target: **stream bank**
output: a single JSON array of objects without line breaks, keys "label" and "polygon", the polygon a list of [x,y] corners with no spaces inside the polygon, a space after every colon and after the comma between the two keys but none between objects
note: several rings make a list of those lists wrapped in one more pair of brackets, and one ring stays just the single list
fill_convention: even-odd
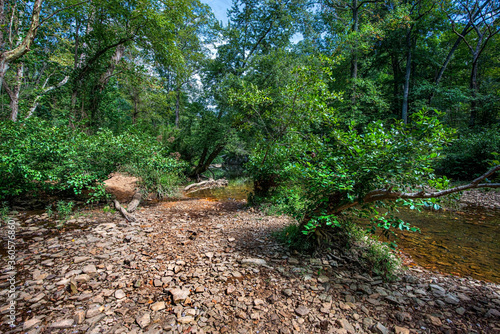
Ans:
[{"label": "stream bank", "polygon": [[[58,231],[44,214],[25,218],[21,212],[14,218],[17,223],[17,283],[16,328],[9,328],[6,322],[8,311],[3,305],[1,332],[6,333],[328,333],[495,333],[500,331],[500,285],[467,278],[460,278],[433,273],[419,267],[413,267],[401,274],[399,282],[387,283],[350,265],[350,259],[334,254],[311,257],[291,254],[269,235],[289,223],[287,217],[272,217],[246,207],[244,201],[236,200],[218,201],[186,198],[175,202],[160,202],[141,208],[137,214],[138,223],[128,223],[119,214],[87,210],[68,223],[67,228]],[[10,273],[2,272],[2,300],[7,298],[6,281]],[[2,268],[7,264],[2,256]]]}]

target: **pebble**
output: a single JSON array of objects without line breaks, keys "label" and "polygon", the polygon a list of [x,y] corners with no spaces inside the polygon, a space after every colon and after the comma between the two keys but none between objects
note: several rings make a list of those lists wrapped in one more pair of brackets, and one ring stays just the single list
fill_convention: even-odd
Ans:
[{"label": "pebble", "polygon": [[300,306],[295,309],[295,313],[299,315],[299,316],[303,316],[307,315],[310,311],[307,307],[300,305],[302,306]]},{"label": "pebble", "polygon": [[122,299],[126,297],[126,295],[123,290],[119,289],[120,290],[116,290],[114,294],[115,298],[120,299]]}]

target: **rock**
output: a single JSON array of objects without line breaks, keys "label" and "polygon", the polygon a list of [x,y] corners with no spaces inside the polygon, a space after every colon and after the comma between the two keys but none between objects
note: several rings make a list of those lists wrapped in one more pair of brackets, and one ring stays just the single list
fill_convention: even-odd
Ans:
[{"label": "rock", "polygon": [[79,283],[84,283],[89,281],[90,280],[90,276],[87,274],[83,274],[79,275],[75,277],[75,281]]},{"label": "rock", "polygon": [[266,261],[262,259],[256,258],[247,258],[247,259],[240,260],[242,264],[247,264],[262,265],[266,265]]},{"label": "rock", "polygon": [[460,307],[456,309],[456,313],[460,315],[463,315],[464,314],[466,310],[462,307]]},{"label": "rock", "polygon": [[191,291],[182,289],[175,288],[177,289],[170,289],[169,291],[173,298],[173,302],[176,304],[180,303],[186,300],[188,297]]},{"label": "rock", "polygon": [[485,316],[487,317],[485,318],[500,318],[500,312],[498,310],[491,308],[493,309],[488,310],[488,311]]},{"label": "rock", "polygon": [[308,314],[310,311],[307,307],[300,305],[302,306],[300,306],[295,309],[295,313],[302,317]]},{"label": "rock", "polygon": [[395,326],[394,328],[395,334],[409,334],[410,332],[410,330],[404,327]]},{"label": "rock", "polygon": [[76,310],[74,317],[74,321],[78,324],[82,324],[85,319],[86,315],[86,312],[83,310],[78,310],[77,312]]},{"label": "rock", "polygon": [[98,315],[102,312],[104,308],[95,307],[86,311],[86,317],[87,319],[92,318]]},{"label": "rock", "polygon": [[446,303],[455,305],[459,304],[460,300],[455,296],[452,294],[447,294],[444,299],[444,300]]},{"label": "rock", "polygon": [[194,318],[191,316],[183,316],[185,317],[181,317],[177,319],[178,322],[182,324],[187,324],[193,322],[194,322]]},{"label": "rock", "polygon": [[137,324],[142,328],[144,328],[148,326],[150,324],[151,320],[150,313],[146,312],[148,313],[144,313],[141,317],[137,317],[136,320]]},{"label": "rock", "polygon": [[23,330],[25,331],[34,327],[40,324],[42,321],[36,318],[32,318],[24,322],[23,326]]},{"label": "rock", "polygon": [[446,293],[446,290],[442,287],[436,284],[429,284],[429,288],[434,295],[434,296],[439,297],[444,297]]},{"label": "rock", "polygon": [[427,315],[427,319],[431,322],[431,324],[438,327],[442,326],[442,324],[441,320],[437,317],[431,315]]},{"label": "rock", "polygon": [[59,321],[53,323],[48,327],[52,328],[59,329],[71,328],[74,323],[74,319],[67,319]]},{"label": "rock", "polygon": [[83,273],[88,274],[93,274],[97,273],[97,270],[95,265],[91,264],[84,266],[83,269]]},{"label": "rock", "polygon": [[75,257],[74,259],[74,263],[76,264],[87,261],[88,260],[92,258],[84,256],[82,257]]},{"label": "rock", "polygon": [[289,297],[292,296],[293,293],[291,289],[287,288],[287,289],[282,290],[282,292],[285,296]]},{"label": "rock", "polygon": [[389,334],[389,330],[382,324],[379,322],[378,322],[375,327],[377,333],[384,334]]},{"label": "rock", "polygon": [[166,308],[165,303],[166,302],[161,301],[159,302],[157,302],[151,305],[151,310],[156,311],[162,310]]},{"label": "rock", "polygon": [[352,334],[356,333],[355,329],[354,328],[345,318],[340,318],[342,319],[337,319],[337,324],[342,328],[349,333],[353,333]]},{"label": "rock", "polygon": [[261,299],[255,299],[254,301],[254,305],[257,306],[265,304],[265,302]]},{"label": "rock", "polygon": [[120,289],[115,291],[114,295],[116,299],[122,299],[126,297],[126,295],[123,290]]},{"label": "rock", "polygon": [[318,277],[318,282],[322,283],[326,283],[329,282],[329,278],[327,276],[323,275],[322,275]]},{"label": "rock", "polygon": [[226,293],[229,295],[235,292],[236,291],[236,287],[234,285],[230,284],[230,286],[229,284],[226,290]]}]

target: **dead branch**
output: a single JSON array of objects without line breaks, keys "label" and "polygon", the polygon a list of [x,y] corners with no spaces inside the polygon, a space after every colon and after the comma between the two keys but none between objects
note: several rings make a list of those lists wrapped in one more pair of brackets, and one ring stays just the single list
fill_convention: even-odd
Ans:
[{"label": "dead branch", "polygon": [[142,196],[140,192],[138,190],[134,195],[131,202],[129,204],[127,208],[128,213],[131,213],[135,211],[140,203]]},{"label": "dead branch", "polygon": [[123,216],[128,222],[135,222],[136,220],[136,218],[132,215],[127,212],[120,204],[119,201],[115,200],[114,199],[114,203],[115,207]]}]

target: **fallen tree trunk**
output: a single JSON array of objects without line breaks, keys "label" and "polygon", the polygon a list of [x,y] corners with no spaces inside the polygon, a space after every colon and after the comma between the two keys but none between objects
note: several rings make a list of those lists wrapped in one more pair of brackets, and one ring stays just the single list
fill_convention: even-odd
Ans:
[{"label": "fallen tree trunk", "polygon": [[135,211],[140,203],[142,196],[140,192],[138,190],[134,195],[132,199],[132,200],[127,207],[128,214],[129,213],[131,213]]},{"label": "fallen tree trunk", "polygon": [[207,189],[211,189],[225,187],[228,185],[228,181],[225,179],[213,180],[215,179],[209,179],[209,180],[196,183],[189,185],[188,186],[184,188],[184,190],[187,194]]},{"label": "fallen tree trunk", "polygon": [[135,222],[136,220],[136,218],[128,212],[127,211],[125,208],[123,208],[117,200],[114,200],[114,203],[115,207],[123,216],[128,222]]}]

